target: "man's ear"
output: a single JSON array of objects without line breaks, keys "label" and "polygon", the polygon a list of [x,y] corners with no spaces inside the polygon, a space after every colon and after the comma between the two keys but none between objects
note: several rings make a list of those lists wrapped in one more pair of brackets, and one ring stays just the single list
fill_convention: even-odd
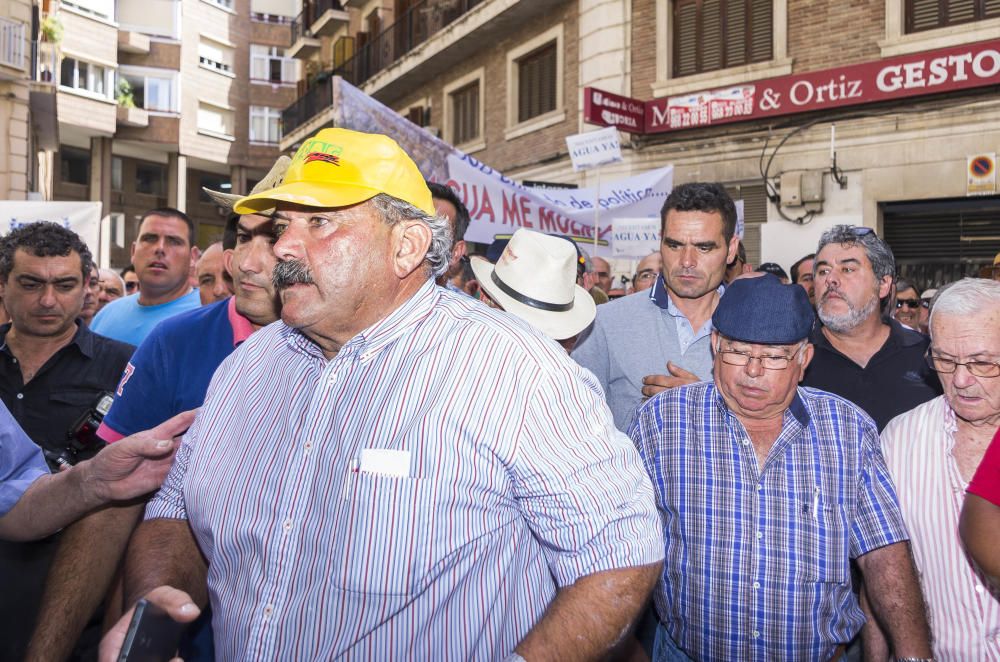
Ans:
[{"label": "man's ear", "polygon": [[451,257],[450,267],[458,264],[459,260],[467,254],[467,243],[463,240],[458,240],[452,248]]},{"label": "man's ear", "polygon": [[728,248],[726,261],[726,265],[732,264],[737,257],[740,238],[734,233],[728,244]]},{"label": "man's ear", "polygon": [[892,290],[893,284],[893,277],[888,275],[882,278],[879,285],[879,291],[878,298],[881,300],[888,296]]},{"label": "man's ear", "polygon": [[801,358],[801,363],[798,367],[799,371],[799,375],[798,382],[801,382],[804,377],[804,374],[814,355],[814,347],[812,343],[807,343],[804,349],[801,350],[802,353]]},{"label": "man's ear", "polygon": [[134,266],[134,254],[135,256],[137,242],[133,241],[131,245],[130,254],[130,264],[131,262]]},{"label": "man's ear", "polygon": [[234,277],[233,276],[233,267],[232,265],[234,257],[234,249],[224,249],[223,256],[223,264],[225,272],[229,274],[230,278]]},{"label": "man's ear", "polygon": [[432,231],[425,223],[415,220],[408,220],[398,223],[393,229],[393,263],[395,275],[401,280],[407,277],[422,266],[431,245]]}]

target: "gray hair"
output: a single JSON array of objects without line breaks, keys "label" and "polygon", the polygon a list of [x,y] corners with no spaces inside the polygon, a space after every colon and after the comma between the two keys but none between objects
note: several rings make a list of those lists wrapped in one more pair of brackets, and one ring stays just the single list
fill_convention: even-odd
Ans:
[{"label": "gray hair", "polygon": [[893,277],[895,273],[895,266],[893,253],[888,245],[876,235],[875,231],[859,234],[862,228],[845,224],[835,226],[822,234],[816,251],[817,255],[827,244],[856,245],[862,247],[872,266],[876,279],[880,281],[886,276]]},{"label": "gray hair", "polygon": [[450,264],[452,243],[452,230],[450,221],[444,216],[432,216],[409,203],[381,192],[369,200],[384,222],[391,227],[405,220],[416,220],[425,224],[431,231],[431,242],[425,257],[429,273],[433,279],[445,274]]},{"label": "gray hair", "polygon": [[987,309],[991,306],[1000,307],[1000,281],[980,278],[965,278],[941,288],[933,298],[928,323],[928,329],[932,328],[934,318],[939,315],[954,316],[971,316]]}]

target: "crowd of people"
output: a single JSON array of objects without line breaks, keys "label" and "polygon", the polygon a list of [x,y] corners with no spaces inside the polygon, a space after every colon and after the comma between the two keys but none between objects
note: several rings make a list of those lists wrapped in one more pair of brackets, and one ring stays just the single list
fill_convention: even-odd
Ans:
[{"label": "crowd of people", "polygon": [[927,291],[900,277],[890,247],[868,226],[835,225],[787,272],[774,262],[751,266],[736,231],[737,209],[721,184],[677,185],[663,204],[661,250],[640,260],[623,296],[615,291],[611,265],[566,238],[521,229],[482,255],[467,256],[468,211],[452,189],[425,181],[409,156],[388,136],[325,128],[245,195],[208,191],[228,216],[222,241],[199,252],[191,219],[174,208],[153,209],[142,217],[126,273],[96,268],[87,245],[62,225],[35,222],[0,237],[0,295],[7,320],[0,332],[0,575],[0,660],[116,660],[138,600],[144,598],[187,626],[177,647],[184,660],[454,659],[805,660],[1000,660],[1000,278],[967,278]]}]

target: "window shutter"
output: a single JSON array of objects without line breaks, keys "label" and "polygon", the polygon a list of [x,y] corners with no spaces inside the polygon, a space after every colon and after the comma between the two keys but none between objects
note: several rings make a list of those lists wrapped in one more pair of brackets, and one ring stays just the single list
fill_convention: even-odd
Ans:
[{"label": "window shutter", "polygon": [[701,58],[700,69],[704,72],[724,68],[723,51],[726,38],[723,32],[723,17],[724,5],[722,0],[703,0],[701,15],[701,27],[699,37],[701,45]]},{"label": "window shutter", "polygon": [[761,62],[770,60],[773,56],[773,6],[771,0],[750,0],[750,30],[749,61],[754,62]]},{"label": "window shutter", "polygon": [[1000,16],[1000,0],[906,0],[905,7],[905,28],[907,33],[916,32],[954,25],[963,24]]},{"label": "window shutter", "polygon": [[748,55],[747,50],[747,32],[748,26],[747,6],[745,0],[727,0],[725,8],[725,66],[736,66],[746,64]]},{"label": "window shutter", "polygon": [[476,81],[450,94],[452,106],[452,139],[455,144],[463,144],[479,138],[479,82]]},{"label": "window shutter", "polygon": [[697,1],[692,0],[679,0],[675,3],[674,14],[674,75],[679,77],[699,72],[697,57],[698,33],[697,27],[698,9]]},{"label": "window shutter", "polygon": [[552,42],[522,58],[518,62],[518,121],[522,122],[556,109],[557,89],[557,77],[556,64],[557,60],[556,43]]}]

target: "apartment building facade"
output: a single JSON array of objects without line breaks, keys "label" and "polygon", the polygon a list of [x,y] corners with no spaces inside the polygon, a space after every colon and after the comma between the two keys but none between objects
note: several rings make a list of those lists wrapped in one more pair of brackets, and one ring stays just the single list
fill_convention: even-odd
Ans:
[{"label": "apartment building facade", "polygon": [[[596,126],[585,118],[585,101],[597,90],[622,95],[664,118],[675,111],[677,123],[622,134],[625,161],[602,169],[603,181],[673,164],[675,181],[720,180],[745,204],[745,242],[752,262],[775,261],[786,267],[814,248],[820,232],[837,223],[861,223],[877,229],[893,246],[904,272],[930,284],[974,272],[1000,250],[1000,203],[988,173],[1000,145],[1000,103],[994,94],[1000,81],[1000,5],[989,0],[860,0],[843,4],[810,0],[314,0],[305,4],[295,22],[289,54],[304,62],[298,99],[283,112],[285,150],[332,120],[330,76],[337,75],[476,158],[516,179],[593,186],[595,174],[572,172],[564,137]],[[711,100],[725,94],[753,94],[742,100],[758,111],[771,82],[793,84],[799,77],[822,79],[832,86],[792,111],[709,121]],[[846,89],[836,105],[817,103],[854,81],[854,74],[889,68],[883,83],[897,92]],[[930,85],[932,60],[958,58],[945,75],[947,85]]]},{"label": "apartment building facade", "polygon": [[186,211],[196,222],[196,243],[203,248],[221,237],[225,219],[202,191],[202,187],[242,192],[263,176],[279,154],[280,110],[294,100],[298,75],[296,62],[284,56],[295,8],[291,2],[253,0],[48,0],[41,20],[57,21],[63,36],[55,47],[39,51],[41,77],[53,80],[57,90],[58,144],[51,160],[51,200],[102,200],[106,219],[103,230],[110,235],[110,263],[114,266],[126,265],[141,213],[156,206],[172,206]]}]

